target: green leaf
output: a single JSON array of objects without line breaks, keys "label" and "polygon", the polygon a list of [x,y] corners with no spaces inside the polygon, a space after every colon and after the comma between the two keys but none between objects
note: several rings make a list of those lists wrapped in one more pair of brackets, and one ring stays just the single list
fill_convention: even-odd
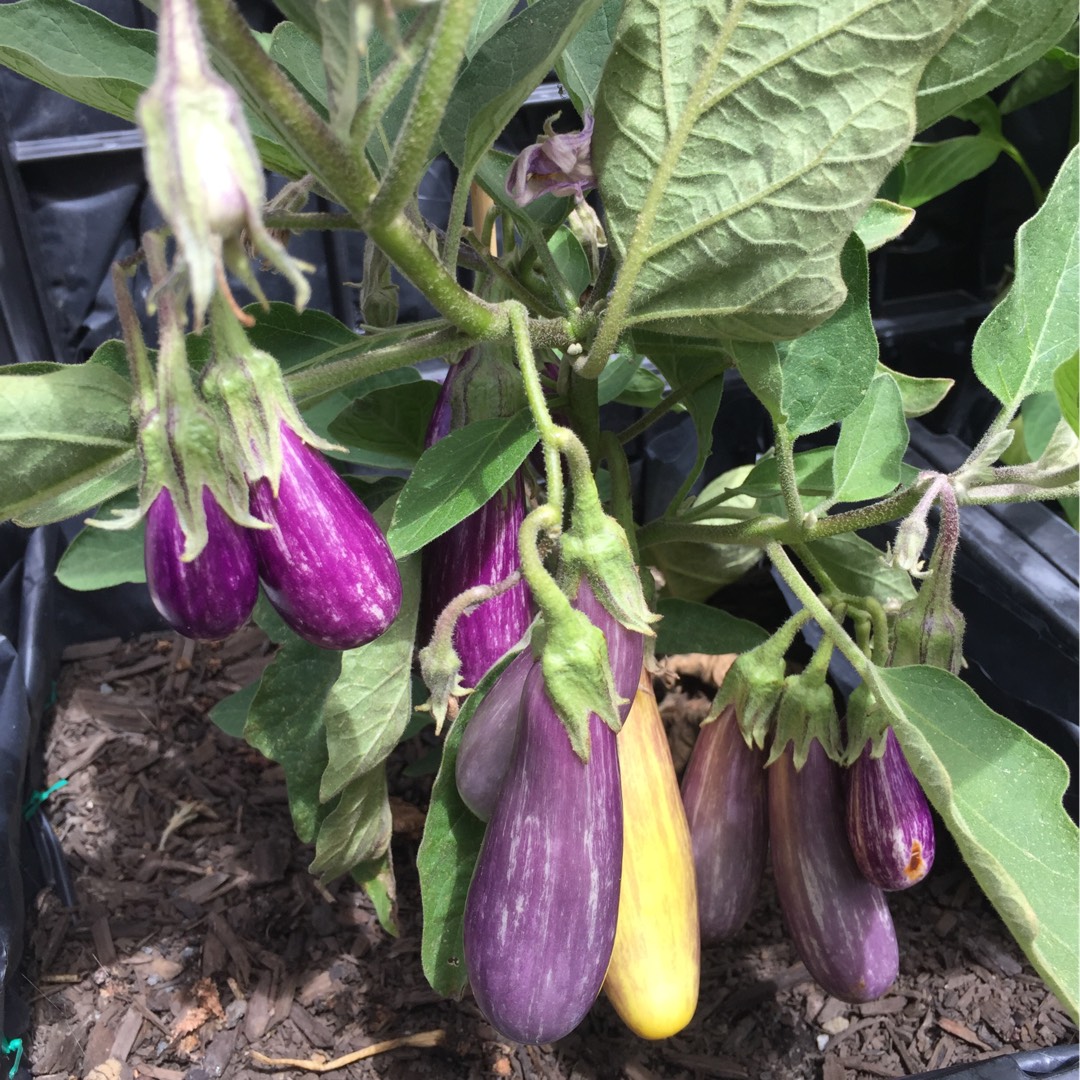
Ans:
[{"label": "green leaf", "polygon": [[506,22],[516,5],[516,0],[479,0],[474,16],[465,51],[466,58],[471,59],[479,48]]},{"label": "green leaf", "polygon": [[842,419],[854,410],[865,397],[876,370],[878,345],[869,309],[869,274],[866,252],[859,237],[853,234],[848,240],[841,255],[841,269],[848,294],[840,308],[822,324],[795,340],[777,344],[782,373],[781,407],[790,435],[797,436],[819,431]]},{"label": "green leaf", "polygon": [[541,81],[569,41],[590,18],[601,0],[538,0],[506,23],[482,45],[459,76],[440,127],[440,138],[444,149],[458,168],[467,173],[474,168],[531,92]]},{"label": "green leaf", "polygon": [[455,776],[456,760],[463,733],[476,709],[511,659],[508,655],[490,670],[467,700],[445,739],[441,767],[434,783],[422,839],[417,856],[423,910],[421,956],[424,973],[433,989],[445,997],[460,997],[468,983],[464,960],[462,924],[468,890],[485,831],[485,825],[471,813],[458,794]]},{"label": "green leaf", "polygon": [[965,684],[944,670],[926,667],[873,670],[895,701],[894,729],[912,769],[961,850],[964,860],[1032,963],[1075,1019],[1080,1001],[1077,897],[1078,887],[1077,830],[1061,804],[1070,774],[1067,765],[1045,745],[983,704]]},{"label": "green leaf", "polygon": [[1080,354],[1074,352],[1071,357],[1064,361],[1054,372],[1054,388],[1062,415],[1076,433],[1080,434],[1078,426],[1078,399],[1080,399]]},{"label": "green leaf", "polygon": [[[790,339],[824,320],[844,301],[839,264],[839,252],[910,139],[915,90],[925,62],[942,45],[958,3],[917,0],[836,0],[810,5],[778,7],[760,0],[664,5],[645,0],[628,0],[598,96],[593,151],[611,247],[621,264],[615,299],[631,290],[628,323],[660,322],[661,328],[747,340]],[[762,116],[776,137],[762,141]]]},{"label": "green leaf", "polygon": [[938,406],[955,384],[955,380],[947,378],[924,378],[914,377],[891,369],[879,362],[877,368],[879,372],[887,373],[896,381],[901,393],[905,416],[909,419],[924,416]]},{"label": "green leaf", "polygon": [[714,339],[694,337],[668,333],[644,326],[634,327],[629,336],[635,351],[649,358],[656,366],[661,367],[661,361],[688,361],[722,367],[733,366],[721,345]]},{"label": "green leaf", "polygon": [[912,208],[884,198],[876,198],[870,204],[856,227],[856,232],[868,252],[874,251],[903,233],[915,217],[915,213]]},{"label": "green leaf", "polygon": [[584,116],[585,111],[595,111],[596,96],[604,66],[611,51],[624,0],[602,0],[591,18],[571,40],[555,63],[557,73],[580,116]]},{"label": "green leaf", "polygon": [[284,371],[333,359],[345,352],[356,352],[364,347],[365,337],[356,333],[331,315],[310,308],[300,313],[289,303],[274,301],[266,311],[257,305],[252,305],[245,311],[256,320],[247,333],[252,343],[274,357]]},{"label": "green leaf", "polygon": [[1055,393],[1051,391],[1043,391],[1025,398],[1021,410],[1023,440],[1029,461],[1037,461],[1046,449],[1056,428],[1062,417],[1061,410]]},{"label": "green leaf", "polygon": [[573,206],[572,199],[547,195],[540,197],[524,207],[519,207],[507,193],[506,188],[507,177],[514,160],[513,156],[490,148],[482,158],[476,172],[476,181],[504,213],[519,220],[523,219],[539,227],[545,236],[550,236],[565,221]]},{"label": "green leaf", "polygon": [[249,711],[259,687],[259,679],[220,701],[209,711],[210,718],[220,730],[235,738],[242,738]]},{"label": "green leaf", "polygon": [[1076,18],[1076,5],[1068,0],[983,0],[967,4],[965,14],[941,49],[929,61],[920,79],[916,130],[921,131],[966,103],[988,92],[1025,68],[1061,39]]},{"label": "green leaf", "polygon": [[1007,409],[1015,409],[1028,394],[1052,388],[1054,371],[1077,350],[1078,305],[1076,283],[1078,264],[1078,150],[1074,146],[1040,210],[1018,230],[1015,245],[1015,278],[1007,295],[980,325],[973,344],[972,359],[976,375]]},{"label": "green leaf", "polygon": [[511,418],[479,421],[448,435],[424,453],[399,496],[387,539],[397,558],[404,558],[463,520],[490,499],[513,475],[539,438],[528,410],[522,410]]},{"label": "green leaf", "polygon": [[915,143],[909,149],[904,158],[905,169],[904,182],[898,201],[908,206],[916,208],[947,191],[978,175],[994,164],[1002,149],[1002,140],[980,134],[960,136],[933,143]]},{"label": "green leaf", "polygon": [[[833,492],[833,463],[835,448],[831,446],[823,446],[796,453],[794,459],[796,480],[801,494],[825,496]],[[738,490],[742,494],[760,498],[770,497],[781,492],[776,458],[771,454],[758,461]]]},{"label": "green leaf", "polygon": [[856,534],[850,533],[813,541],[806,545],[838,588],[849,595],[872,597],[884,604],[894,601],[904,601],[916,598],[916,591],[908,573],[901,568],[886,565],[882,551]]},{"label": "green leaf", "polygon": [[619,403],[649,410],[662,400],[666,384],[664,380],[650,369],[643,366],[633,372],[628,383],[614,400]]},{"label": "green leaf", "polygon": [[592,282],[592,272],[589,259],[577,237],[566,227],[559,227],[548,240],[548,246],[556,265],[562,274],[575,296],[580,297]]},{"label": "green leaf", "polygon": [[[60,519],[86,510],[130,486],[137,476],[118,488],[120,470],[127,480],[134,453],[135,431],[130,409],[132,385],[103,366],[84,364],[37,376],[0,375],[0,473],[6,478],[0,496],[0,520],[13,519],[25,525]],[[57,517],[51,515],[58,507],[64,511]]]},{"label": "green leaf", "polygon": [[597,392],[598,405],[603,405],[616,399],[629,385],[635,374],[640,368],[644,358],[638,354],[627,352],[619,352],[608,361],[598,379]]},{"label": "green leaf", "polygon": [[[324,803],[337,795],[347,784],[380,765],[399,742],[412,715],[411,687],[411,668],[420,592],[420,559],[416,555],[398,563],[402,581],[402,604],[397,618],[384,634],[365,645],[342,653],[340,675],[328,694],[323,710],[329,761],[321,779],[320,798]],[[382,528],[392,509],[385,505],[375,517]]]},{"label": "green leaf", "polygon": [[[359,39],[361,0],[322,0],[315,7],[315,13],[320,29],[321,52],[326,81],[326,96],[331,127],[341,138],[346,138],[360,98],[358,82],[361,62],[367,50],[366,37]],[[370,23],[370,12],[365,12]]]},{"label": "green leaf", "polygon": [[1018,110],[1063,90],[1075,83],[1078,64],[1076,27],[1074,27],[1060,45],[1048,50],[1046,54],[1033,62],[1019,74],[1000,103],[1000,111],[1004,115]]},{"label": "green leaf", "polygon": [[663,619],[657,625],[656,652],[667,655],[697,652],[715,655],[744,652],[761,644],[769,637],[768,632],[753,622],[735,617],[718,608],[677,598],[667,598],[660,601],[656,609]]},{"label": "green leaf", "polygon": [[341,669],[341,654],[318,648],[290,634],[264,672],[251,704],[243,730],[244,740],[284,768],[291,814],[297,836],[305,843],[313,841],[327,809],[319,801],[320,778],[328,762],[322,707]]},{"label": "green leaf", "polygon": [[362,887],[374,906],[376,915],[383,929],[393,937],[398,937],[400,933],[397,923],[396,881],[389,849],[384,855],[377,859],[363,862],[352,869],[351,875]]},{"label": "green leaf", "polygon": [[[142,583],[146,581],[144,557],[145,524],[140,520],[133,528],[124,530],[104,530],[89,526],[76,535],[64,552],[57,567],[56,576],[64,586],[79,591],[90,591],[125,583]],[[111,520],[113,510],[132,510],[138,505],[138,494],[131,490],[103,504],[94,516],[101,521]]]},{"label": "green leaf", "polygon": [[334,879],[348,873],[359,863],[379,858],[388,851],[392,828],[385,765],[381,764],[346,784],[333,807],[320,823],[317,836],[315,857],[309,867],[310,872],[326,881]]},{"label": "green leaf", "polygon": [[330,438],[349,447],[348,459],[357,463],[384,468],[412,468],[424,453],[425,436],[439,392],[438,384],[425,380],[376,390],[349,404],[329,425]]},{"label": "green leaf", "polygon": [[890,375],[882,373],[875,376],[862,404],[842,422],[833,461],[834,500],[838,502],[853,502],[878,498],[893,490],[901,481],[901,463],[909,438],[900,390]]}]

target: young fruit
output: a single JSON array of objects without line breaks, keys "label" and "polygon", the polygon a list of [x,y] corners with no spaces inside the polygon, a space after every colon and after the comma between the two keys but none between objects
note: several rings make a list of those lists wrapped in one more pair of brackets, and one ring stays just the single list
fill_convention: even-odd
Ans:
[{"label": "young fruit", "polygon": [[620,1017],[635,1034],[648,1039],[663,1039],[675,1034],[689,1023],[697,1006],[700,969],[700,944],[697,902],[690,837],[667,740],[649,675],[643,670],[634,703],[617,738],[623,805],[623,861],[616,936],[604,989]]},{"label": "young fruit", "polygon": [[251,512],[274,528],[251,531],[264,588],[272,605],[296,634],[321,647],[343,650],[357,647],[381,635],[396,618],[401,602],[401,581],[394,558],[373,517],[319,452],[306,445],[284,422],[280,427],[283,461],[278,495],[275,499],[265,477],[251,486]]},{"label": "young fruit", "polygon": [[258,572],[250,532],[235,524],[222,510],[208,489],[204,486],[202,493],[208,536],[206,545],[195,559],[185,562],[180,559],[186,544],[171,495],[164,487],[149,508],[146,519],[144,556],[148,587],[155,607],[175,630],[191,638],[214,639],[225,637],[240,628],[250,616],[258,595]]},{"label": "young fruit", "polygon": [[764,751],[747,746],[740,729],[733,706],[726,707],[716,720],[701,727],[682,780],[682,797],[690,833],[697,884],[698,908],[702,940],[707,943],[725,940],[735,935],[744,925],[757,897],[768,851],[768,808]]},{"label": "young fruit", "polygon": [[615,733],[595,716],[590,717],[591,754],[587,765],[577,756],[545,690],[542,669],[538,663],[532,667],[524,687],[519,731],[511,762],[486,833],[469,890],[464,916],[464,956],[474,995],[487,1020],[509,1039],[527,1043],[550,1042],[565,1036],[580,1023],[601,988],[615,937],[622,852],[622,808]]},{"label": "young fruit", "polygon": [[867,1002],[885,993],[898,974],[898,947],[894,927],[883,892],[862,876],[852,854],[846,835],[839,766],[830,760],[818,741],[812,740],[803,769],[796,771],[790,744],[767,770],[770,839],[774,876],[783,916],[797,949],[808,970],[827,992],[849,1003]]},{"label": "young fruit", "polygon": [[879,758],[872,757],[869,743],[847,771],[847,833],[856,862],[867,880],[885,890],[904,890],[924,878],[933,864],[935,849],[934,825],[927,800],[909,766],[893,731],[890,727],[886,730],[884,752]]}]

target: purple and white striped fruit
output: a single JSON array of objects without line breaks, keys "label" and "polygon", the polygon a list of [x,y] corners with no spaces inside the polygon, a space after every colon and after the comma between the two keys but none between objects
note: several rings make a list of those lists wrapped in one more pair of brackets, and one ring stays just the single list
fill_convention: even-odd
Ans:
[{"label": "purple and white striped fruit", "polygon": [[274,497],[268,481],[262,477],[251,486],[251,510],[254,516],[272,525],[270,530],[251,530],[266,595],[283,619],[298,635],[321,647],[343,650],[357,647],[381,635],[396,618],[401,602],[401,581],[394,558],[373,517],[319,452],[306,445],[292,429],[281,424],[282,466],[278,496]]},{"label": "purple and white striped fruit", "polygon": [[609,663],[616,695],[623,702],[618,708],[619,719],[624,721],[628,714],[636,694],[644,655],[644,636],[623,626],[605,608],[597,598],[587,580],[582,577],[572,606],[581,612],[603,633],[607,646]]},{"label": "purple and white striped fruit", "polygon": [[682,797],[690,832],[697,883],[699,918],[702,940],[712,942],[728,939],[740,930],[752,910],[759,889],[768,850],[768,808],[764,751],[746,745],[733,708],[728,706],[715,721],[702,726],[682,779]]},{"label": "purple and white striped fruit", "polygon": [[847,772],[847,833],[855,859],[864,877],[879,888],[887,890],[905,889],[925,878],[933,863],[935,851],[934,825],[927,799],[911,770],[893,731],[886,729],[883,755],[871,757],[871,747],[868,743]]},{"label": "purple and white striped fruit", "polygon": [[191,638],[214,639],[225,637],[240,628],[252,613],[258,594],[258,571],[250,532],[235,524],[222,510],[208,488],[202,487],[202,501],[206,519],[207,539],[205,546],[192,561],[182,561],[185,539],[170,492],[166,487],[160,491],[147,511],[144,552],[147,584],[155,607],[175,630]]},{"label": "purple and white striped fruit", "polygon": [[844,808],[839,769],[816,740],[812,740],[803,769],[796,771],[790,744],[767,770],[770,843],[774,876],[784,920],[807,969],[828,993],[850,1003],[866,1002],[883,995],[898,975],[898,944],[884,893],[861,875],[849,845],[844,824]]},{"label": "purple and white striped fruit", "polygon": [[484,822],[490,819],[512,756],[524,684],[534,664],[531,650],[526,648],[505,668],[473,713],[461,738],[455,765],[455,776],[459,794],[470,810]]},{"label": "purple and white striped fruit", "polygon": [[622,855],[622,807],[615,733],[594,715],[590,717],[591,754],[587,765],[577,756],[546,692],[541,667],[536,663],[527,678],[522,699],[519,733],[508,772],[488,826],[469,891],[464,917],[464,955],[474,995],[486,1018],[506,1037],[525,1043],[549,1042],[565,1036],[581,1022],[600,990],[610,959],[616,931]]}]

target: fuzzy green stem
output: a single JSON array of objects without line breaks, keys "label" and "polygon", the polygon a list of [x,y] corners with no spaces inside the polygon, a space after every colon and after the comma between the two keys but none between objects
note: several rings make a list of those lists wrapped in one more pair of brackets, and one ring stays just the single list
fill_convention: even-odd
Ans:
[{"label": "fuzzy green stem", "polygon": [[475,170],[475,166],[459,173],[452,198],[447,228],[444,240],[442,259],[448,267],[456,266],[457,254],[461,241],[466,213],[468,207]]},{"label": "fuzzy green stem", "polygon": [[785,424],[781,422],[775,422],[776,458],[779,481],[786,514],[789,520],[794,523],[801,523],[805,517],[798,489],[794,453],[794,440],[790,435]]},{"label": "fuzzy green stem", "polygon": [[598,381],[583,379],[569,366],[568,403],[572,425],[583,443],[589,457],[595,459],[599,456],[600,436],[598,394]]},{"label": "fuzzy green stem", "polygon": [[801,562],[812,575],[825,594],[839,595],[840,591],[836,586],[822,564],[805,544],[792,545],[793,549]]},{"label": "fuzzy green stem", "polygon": [[525,253],[527,259],[529,249],[534,251],[544,270],[545,277],[561,308],[568,314],[578,308],[578,299],[556,263],[546,240],[539,226],[528,217],[523,216],[517,219],[517,223],[529,245]]},{"label": "fuzzy green stem", "polygon": [[540,550],[541,539],[544,534],[557,535],[561,529],[561,512],[549,502],[532,510],[524,519],[519,529],[518,542],[521,571],[540,610],[546,614],[564,615],[570,611],[570,602],[544,565]]},{"label": "fuzzy green stem", "polygon": [[714,376],[710,375],[701,379],[679,387],[663,397],[660,402],[637,420],[618,433],[618,439],[621,444],[625,445],[644,432],[677,405],[681,403]]},{"label": "fuzzy green stem", "polygon": [[1045,193],[1037,178],[1018,149],[1010,142],[1003,140],[1001,147],[1004,153],[1016,163],[1031,189],[1036,208],[1040,208],[1045,200]]},{"label": "fuzzy green stem", "polygon": [[634,522],[629,465],[618,436],[610,431],[605,431],[600,434],[601,452],[607,463],[612,483],[611,513],[623,529],[630,543],[636,561],[640,561],[636,543],[636,527]]},{"label": "fuzzy green stem", "polygon": [[330,212],[303,212],[269,211],[264,216],[264,223],[268,229],[289,232],[347,230],[361,230],[361,222],[350,214]]},{"label": "fuzzy green stem", "polygon": [[127,282],[128,274],[119,262],[112,264],[111,273],[118,314],[133,386],[135,390],[134,405],[138,412],[137,421],[153,408],[155,402],[154,373],[150,363],[138,316]]},{"label": "fuzzy green stem", "polygon": [[558,318],[560,313],[534,294],[497,259],[491,255],[485,240],[476,237],[472,230],[464,230],[464,238],[478,261],[476,268],[489,274],[503,285],[511,295],[523,303],[530,310],[549,318]]},{"label": "fuzzy green stem", "polygon": [[397,217],[413,194],[428,165],[433,144],[447,106],[463,57],[478,0],[445,0],[440,6],[438,18],[411,103],[395,143],[391,159],[371,208],[371,216],[374,221],[390,221]]}]

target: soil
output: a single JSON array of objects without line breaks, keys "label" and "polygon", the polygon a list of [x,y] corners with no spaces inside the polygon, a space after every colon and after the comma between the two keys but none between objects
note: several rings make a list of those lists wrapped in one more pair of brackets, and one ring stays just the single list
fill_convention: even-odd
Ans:
[{"label": "soil", "polygon": [[[406,776],[409,765],[431,757],[432,737],[426,732],[398,748],[391,760],[400,937],[385,933],[364,893],[346,879],[323,887],[305,871],[313,853],[293,836],[282,771],[207,719],[212,704],[254,679],[271,655],[259,632],[247,629],[225,642],[201,645],[163,634],[77,646],[66,653],[47,744],[47,782],[69,779],[45,804],[67,854],[80,907],[68,912],[50,892],[38,896],[24,987],[35,1014],[27,1049],[35,1077],[182,1080],[310,1074],[258,1063],[253,1054],[323,1063],[371,1046],[371,1057],[333,1071],[335,1077],[560,1080],[696,1080],[717,1077],[738,1080],[857,1080],[908,1075],[1019,1050],[1076,1042],[1076,1029],[1016,946],[959,860],[946,849],[926,882],[890,899],[901,946],[901,976],[885,998],[854,1007],[826,995],[810,980],[785,934],[770,880],[749,923],[737,940],[704,952],[699,1010],[684,1033],[660,1043],[645,1043],[628,1032],[602,997],[577,1032],[551,1047],[508,1044],[486,1023],[472,1000],[443,1001],[425,983],[419,957],[421,913],[414,858],[432,776]],[[703,710],[690,678],[668,691],[663,707],[678,758],[685,755],[685,724]]]}]

